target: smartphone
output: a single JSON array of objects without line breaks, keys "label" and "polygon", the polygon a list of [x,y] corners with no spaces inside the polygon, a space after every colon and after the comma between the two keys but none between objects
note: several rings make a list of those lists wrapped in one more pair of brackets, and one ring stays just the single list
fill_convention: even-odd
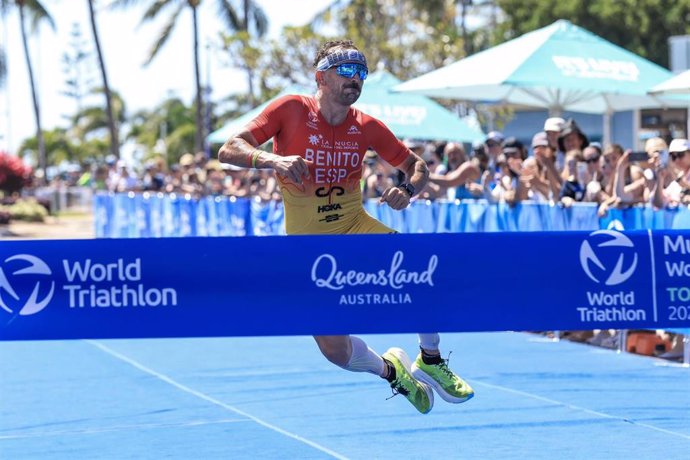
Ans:
[{"label": "smartphone", "polygon": [[630,162],[645,162],[649,160],[649,157],[646,151],[636,151],[630,153],[628,158]]},{"label": "smartphone", "polygon": [[666,150],[664,150],[660,152],[660,165],[663,169],[664,168],[668,166],[669,158],[669,152]]}]

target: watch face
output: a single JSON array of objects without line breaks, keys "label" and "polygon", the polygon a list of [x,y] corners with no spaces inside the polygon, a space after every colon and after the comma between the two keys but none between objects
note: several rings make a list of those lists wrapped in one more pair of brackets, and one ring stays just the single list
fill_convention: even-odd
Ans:
[{"label": "watch face", "polygon": [[410,184],[406,183],[402,184],[399,186],[408,193],[409,196],[413,196],[415,191],[415,187]]}]

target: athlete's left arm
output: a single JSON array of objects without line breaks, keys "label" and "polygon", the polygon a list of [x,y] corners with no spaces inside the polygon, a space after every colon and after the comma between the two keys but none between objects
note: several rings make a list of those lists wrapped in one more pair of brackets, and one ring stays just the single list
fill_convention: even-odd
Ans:
[{"label": "athlete's left arm", "polygon": [[[369,143],[383,159],[404,173],[406,177],[405,181],[414,187],[414,194],[420,193],[426,186],[429,176],[429,171],[425,161],[406,147],[381,121],[367,115],[363,115],[363,127]],[[388,204],[392,209],[400,210],[407,207],[412,197],[406,190],[400,187],[391,187],[384,191],[380,201]]]},{"label": "athlete's left arm", "polygon": [[[429,172],[426,162],[417,155],[410,151],[409,154],[402,163],[397,166],[398,169],[405,173],[406,178],[406,182],[414,187],[414,195],[422,191],[428,182]],[[384,191],[380,201],[387,203],[391,208],[399,210],[406,208],[409,204],[412,197],[404,188],[400,187],[391,187]]]}]

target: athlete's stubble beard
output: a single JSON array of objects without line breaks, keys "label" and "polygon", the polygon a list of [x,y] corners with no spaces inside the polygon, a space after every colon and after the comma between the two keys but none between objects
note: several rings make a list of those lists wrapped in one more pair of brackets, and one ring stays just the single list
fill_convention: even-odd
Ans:
[{"label": "athlete's stubble beard", "polygon": [[361,94],[361,90],[362,84],[354,80],[350,80],[342,85],[340,90],[337,96],[338,102],[344,105],[350,106],[356,102]]}]

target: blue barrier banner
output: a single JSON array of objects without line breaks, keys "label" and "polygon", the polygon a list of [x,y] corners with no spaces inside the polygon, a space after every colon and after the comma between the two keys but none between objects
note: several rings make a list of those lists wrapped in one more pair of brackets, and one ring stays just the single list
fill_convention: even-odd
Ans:
[{"label": "blue barrier banner", "polygon": [[[557,205],[524,202],[514,206],[503,203],[490,204],[482,200],[469,200],[452,202],[417,200],[401,212],[380,204],[378,198],[364,201],[364,208],[372,216],[401,233],[552,231],[610,229],[624,230],[645,229],[690,229],[690,210],[686,207],[673,209],[655,210],[649,207],[637,207],[626,209],[611,209],[605,217],[597,217],[597,206],[592,203],[579,203],[567,208]],[[145,193],[141,194],[99,194],[95,197],[94,206],[96,237],[117,238],[205,236],[264,236],[284,234],[284,214],[281,202],[263,202],[242,198],[218,196],[195,199],[188,196]]]},{"label": "blue barrier banner", "polygon": [[0,340],[161,337],[236,336],[467,331],[690,328],[690,231],[594,231],[580,232],[518,232],[510,234],[489,233],[308,236],[248,238],[160,238],[51,241],[8,241],[0,245]]}]

